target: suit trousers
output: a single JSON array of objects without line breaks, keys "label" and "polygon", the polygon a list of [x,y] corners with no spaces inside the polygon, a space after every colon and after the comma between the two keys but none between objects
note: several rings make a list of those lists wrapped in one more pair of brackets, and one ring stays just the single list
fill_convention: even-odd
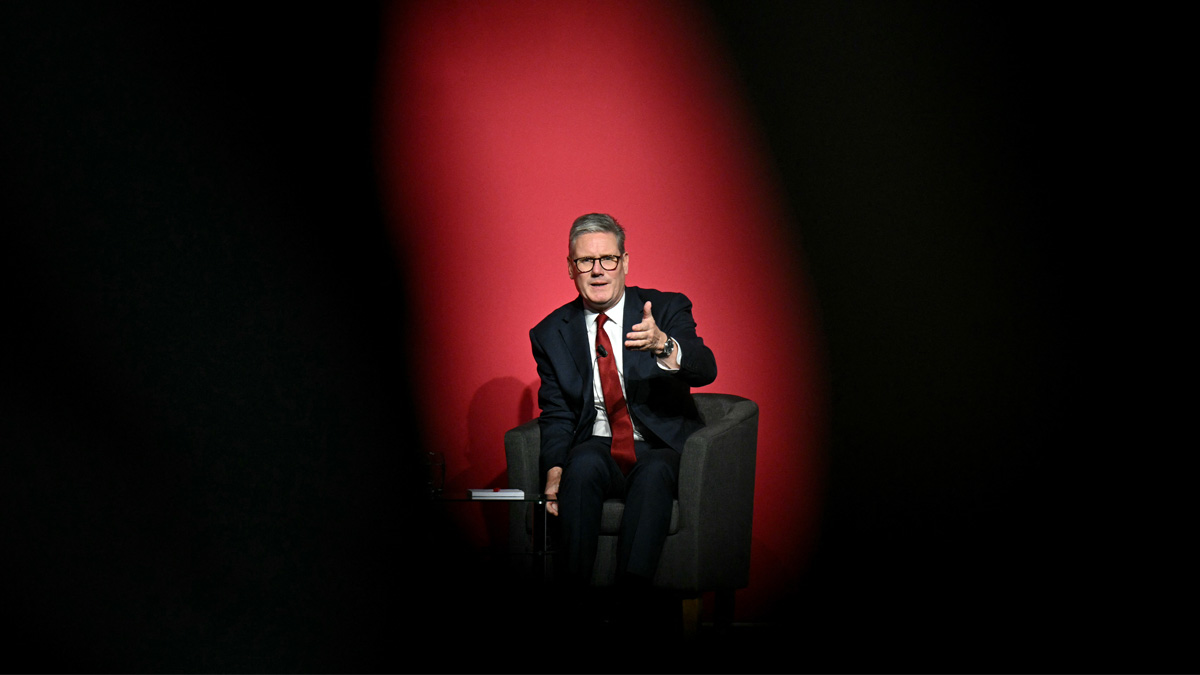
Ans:
[{"label": "suit trousers", "polygon": [[567,573],[571,582],[585,585],[591,580],[598,547],[603,504],[606,499],[621,498],[626,502],[618,536],[616,574],[619,582],[629,575],[647,580],[653,578],[669,528],[673,501],[677,494],[680,453],[669,447],[660,447],[644,441],[635,441],[636,462],[626,477],[611,456],[611,438],[594,436],[569,451],[564,467],[558,495],[562,535],[566,556]]}]

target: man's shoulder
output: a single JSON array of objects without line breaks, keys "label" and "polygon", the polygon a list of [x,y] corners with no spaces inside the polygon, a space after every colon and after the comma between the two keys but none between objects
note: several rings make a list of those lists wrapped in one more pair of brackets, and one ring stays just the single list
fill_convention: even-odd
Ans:
[{"label": "man's shoulder", "polygon": [[669,301],[680,299],[687,300],[687,296],[680,292],[658,290],[658,289],[638,287],[627,287],[627,291],[632,295],[637,297],[640,302],[650,301],[657,306],[661,306]]},{"label": "man's shoulder", "polygon": [[548,329],[553,329],[576,315],[580,312],[582,307],[579,297],[557,308],[535,325],[531,332],[538,333]]}]

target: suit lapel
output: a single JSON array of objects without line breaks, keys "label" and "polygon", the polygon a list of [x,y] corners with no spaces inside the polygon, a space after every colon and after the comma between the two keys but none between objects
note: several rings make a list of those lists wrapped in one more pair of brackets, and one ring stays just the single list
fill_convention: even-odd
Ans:
[{"label": "suit lapel", "polygon": [[585,390],[584,396],[586,401],[590,395],[592,378],[589,354],[589,344],[587,332],[586,319],[582,306],[582,301],[577,299],[571,306],[572,310],[563,317],[564,324],[559,329],[567,351],[570,355],[578,371]]}]

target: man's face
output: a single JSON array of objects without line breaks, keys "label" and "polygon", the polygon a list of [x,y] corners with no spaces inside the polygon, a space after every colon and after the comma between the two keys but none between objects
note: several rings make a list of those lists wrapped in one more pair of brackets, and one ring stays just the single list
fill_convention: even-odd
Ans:
[{"label": "man's face", "polygon": [[[603,312],[613,307],[622,297],[625,286],[625,277],[628,271],[628,255],[620,253],[615,235],[610,233],[588,233],[577,238],[568,261],[569,273],[582,297],[585,306],[594,311]],[[606,256],[620,256],[620,261],[615,270],[604,270],[600,261],[596,261],[589,272],[579,272],[573,261],[580,258],[600,258]],[[621,317],[613,317],[619,321]]]}]

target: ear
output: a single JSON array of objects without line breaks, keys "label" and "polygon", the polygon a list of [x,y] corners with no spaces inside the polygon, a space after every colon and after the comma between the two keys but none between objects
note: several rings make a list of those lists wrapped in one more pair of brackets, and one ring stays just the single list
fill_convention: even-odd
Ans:
[{"label": "ear", "polygon": [[622,271],[623,275],[627,275],[629,271],[629,254],[625,253],[622,257]]}]

